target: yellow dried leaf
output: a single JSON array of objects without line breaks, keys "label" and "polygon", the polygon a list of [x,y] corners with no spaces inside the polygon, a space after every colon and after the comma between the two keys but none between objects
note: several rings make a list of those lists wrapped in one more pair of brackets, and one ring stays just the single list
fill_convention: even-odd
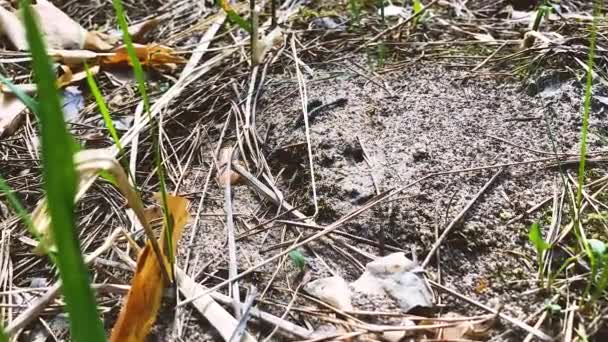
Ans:
[{"label": "yellow dried leaf", "polygon": [[[132,281],[130,289],[120,313],[112,331],[110,342],[143,342],[155,321],[161,302],[164,289],[170,285],[163,278],[161,272],[161,266],[154,254],[150,241],[148,241],[138,258],[136,271]],[[188,219],[187,207],[189,202],[185,198],[173,196],[167,196],[167,204],[170,217],[173,221],[173,234],[172,238],[174,251]],[[159,241],[160,246],[164,246],[165,233],[163,228]],[[168,265],[167,257],[163,256],[164,262]],[[155,211],[157,217],[161,211]]]}]

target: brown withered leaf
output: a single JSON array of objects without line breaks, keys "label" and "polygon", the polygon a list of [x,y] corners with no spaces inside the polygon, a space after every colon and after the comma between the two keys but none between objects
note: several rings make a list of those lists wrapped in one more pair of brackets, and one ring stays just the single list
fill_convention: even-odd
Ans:
[{"label": "brown withered leaf", "polygon": [[[110,342],[143,342],[154,323],[161,304],[163,291],[169,284],[163,278],[161,272],[161,266],[154,254],[151,243],[148,241],[138,257],[137,266],[130,289],[111,334]],[[172,239],[174,252],[188,219],[187,207],[189,202],[185,198],[167,195],[168,214],[173,221],[173,234]],[[160,246],[164,246],[165,242],[165,228],[164,226],[159,239]],[[164,255],[165,268],[169,262]],[[152,217],[160,215],[158,209]]]},{"label": "brown withered leaf", "polygon": [[[168,47],[156,44],[150,44],[146,45],[138,44],[134,44],[137,56],[142,65],[146,65],[158,69],[174,69],[176,64],[183,64],[187,61],[179,55],[175,54],[174,50]],[[131,65],[126,48],[127,47],[123,45],[111,51],[115,54],[102,57],[101,62],[104,65],[127,64]]]}]

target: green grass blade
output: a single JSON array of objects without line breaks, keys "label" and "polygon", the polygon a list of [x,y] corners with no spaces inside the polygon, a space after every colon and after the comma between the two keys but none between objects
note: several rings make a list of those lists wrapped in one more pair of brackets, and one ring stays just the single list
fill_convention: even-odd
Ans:
[{"label": "green grass blade", "polygon": [[123,155],[124,151],[122,146],[106,103],[97,84],[94,79],[87,64],[85,63],[86,78],[90,89],[94,97],[107,129],[109,130],[111,136],[121,155]]},{"label": "green grass blade", "polygon": [[19,218],[20,218],[32,235],[38,238],[38,235],[30,215],[28,212],[16,196],[4,178],[0,174],[0,192],[4,193],[9,203]]},{"label": "green grass blade", "polygon": [[128,24],[126,20],[125,12],[121,0],[113,0],[113,4],[116,14],[118,23],[123,35],[123,41],[126,47],[128,55],[132,64],[138,87],[141,94],[144,106],[144,109],[149,116],[150,114],[150,103],[147,95],[145,79],[142,65],[137,56],[135,48],[131,37],[128,31]]},{"label": "green grass blade", "polygon": [[[157,126],[158,124],[151,115],[150,103],[147,93],[143,68],[136,54],[135,48],[128,30],[128,26],[124,9],[121,0],[113,0],[113,3],[119,25],[123,35],[123,40],[126,46],[128,55],[133,67],[134,72],[137,82],[139,91],[142,97],[144,104],[144,108],[151,123]],[[171,266],[173,269],[174,257],[174,252],[172,249],[173,221],[169,216],[167,201],[167,195],[162,158],[159,143],[159,136],[153,134],[153,148],[162,201],[166,230],[166,249]]]},{"label": "green grass blade", "polygon": [[37,115],[41,128],[44,185],[46,192],[53,236],[58,249],[57,260],[62,283],[62,289],[70,319],[71,337],[74,342],[100,342],[106,340],[103,326],[98,316],[95,299],[89,283],[88,271],[84,263],[79,244],[75,234],[74,213],[74,199],[77,183],[77,176],[73,161],[74,141],[66,128],[54,73],[40,32],[35,21],[34,16],[27,0],[22,0],[23,20],[32,57],[34,75],[37,85],[39,101],[45,106],[39,106]]},{"label": "green grass blade", "polygon": [[582,199],[582,193],[585,177],[586,160],[587,150],[587,139],[589,123],[589,117],[591,109],[592,86],[594,61],[596,50],[596,41],[599,10],[599,0],[593,1],[595,2],[593,19],[591,32],[589,53],[588,58],[587,67],[586,82],[584,98],[584,106],[583,119],[581,131],[581,140],[580,159],[578,176],[577,205],[577,210],[580,208]]}]

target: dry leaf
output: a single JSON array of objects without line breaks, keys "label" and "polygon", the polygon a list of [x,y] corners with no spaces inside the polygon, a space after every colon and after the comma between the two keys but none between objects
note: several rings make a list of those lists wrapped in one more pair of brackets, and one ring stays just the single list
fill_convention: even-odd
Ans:
[{"label": "dry leaf", "polygon": [[160,20],[156,18],[150,19],[137,24],[133,25],[128,28],[128,31],[132,38],[133,42],[140,43],[146,43],[145,39],[145,35],[149,32],[156,28],[160,24]]},{"label": "dry leaf", "polygon": [[[79,82],[86,79],[86,71],[84,70],[80,71],[76,73],[73,73],[70,67],[62,65],[61,67],[63,71],[62,75],[58,77],[57,82],[57,86],[60,88]],[[100,70],[100,65],[96,65],[88,69],[92,75],[96,75]]]},{"label": "dry leaf", "polygon": [[261,64],[263,61],[265,56],[272,48],[280,45],[283,41],[283,35],[282,31],[280,27],[276,27],[267,35],[258,41],[257,49],[253,53],[253,64]]},{"label": "dry leaf", "polygon": [[[47,46],[52,49],[90,49],[98,51],[106,51],[112,49],[116,41],[112,41],[109,36],[94,31],[90,32],[85,29],[78,23],[50,2],[46,0],[39,0],[31,7],[36,17],[46,41]],[[25,30],[22,21],[22,15],[21,10],[14,12],[8,11],[0,6],[0,29],[4,35],[6,35],[14,46],[19,50],[28,50],[28,45],[25,36]]]},{"label": "dry leaf", "polygon": [[[160,69],[167,68],[174,68],[176,64],[182,64],[186,62],[184,58],[174,53],[174,50],[168,47],[156,44],[143,45],[139,44],[134,44],[136,50],[136,54],[142,65],[147,65],[151,67]],[[106,56],[102,58],[102,64],[107,65],[121,64],[125,63],[130,64],[126,46],[123,45],[113,50],[114,54],[110,56]]]},{"label": "dry leaf", "polygon": [[48,48],[65,49],[83,49],[87,31],[83,27],[50,2],[46,0],[38,0],[32,7],[33,12],[38,18],[38,22],[41,30],[45,37]]},{"label": "dry leaf", "polygon": [[[131,185],[124,169],[117,159],[112,156],[111,152],[105,149],[89,149],[80,151],[74,155],[74,161],[80,179],[79,190],[75,198],[79,198],[85,193],[84,187],[90,180],[92,175],[96,175],[101,171],[105,171],[112,175],[116,186],[126,198],[129,206],[133,211],[142,225],[148,236],[153,236],[152,229],[149,225],[145,216],[143,204],[138,193]],[[50,230],[50,218],[47,211],[46,197],[39,202],[36,208],[32,213],[32,221],[36,230],[37,235],[41,237],[40,243],[35,252],[41,254],[56,250],[56,248]]]},{"label": "dry leaf", "polygon": [[25,30],[21,22],[15,14],[16,13],[11,12],[0,6],[0,32],[8,38],[14,47],[18,50],[27,50],[28,46],[26,37]]},{"label": "dry leaf", "polygon": [[[29,95],[35,94],[35,93],[37,89],[36,84],[30,83],[26,83],[28,84],[17,84],[12,86],[14,87]],[[0,84],[0,92],[7,94],[14,94],[13,89],[4,84]]]},{"label": "dry leaf", "polygon": [[106,34],[100,32],[94,31],[90,31],[85,35],[85,39],[83,48],[88,50],[101,51],[108,51],[114,48],[118,40]]},{"label": "dry leaf", "polygon": [[99,54],[95,52],[87,50],[63,50],[51,49],[48,53],[53,59],[64,64],[69,65],[82,65],[84,62],[98,58]]},{"label": "dry leaf", "polygon": [[217,179],[219,184],[223,186],[228,184],[232,185],[236,185],[241,183],[241,175],[231,169],[229,170],[228,168],[233,159],[233,147],[224,147],[219,151],[218,158],[218,175]]},{"label": "dry leaf", "polygon": [[[483,323],[475,323],[470,321],[466,321],[450,327],[439,329],[437,332],[437,339],[440,340],[486,340],[489,334],[489,329],[493,323],[493,319]],[[445,315],[445,318],[462,318],[464,317],[454,312],[450,312]]]},{"label": "dry leaf", "polygon": [[[144,341],[155,320],[161,303],[163,291],[169,284],[164,281],[161,272],[161,266],[154,254],[150,241],[148,241],[138,258],[136,271],[132,281],[130,289],[112,332],[110,342],[131,342]],[[189,201],[181,197],[167,196],[169,215],[173,221],[173,250],[174,250],[188,220],[187,206]],[[160,234],[159,245],[164,246],[165,231]],[[163,261],[168,264],[165,256]]]},{"label": "dry leaf", "polygon": [[17,97],[12,94],[4,93],[0,93],[0,138],[12,135],[16,131],[19,126],[22,117],[25,112],[26,107]]}]

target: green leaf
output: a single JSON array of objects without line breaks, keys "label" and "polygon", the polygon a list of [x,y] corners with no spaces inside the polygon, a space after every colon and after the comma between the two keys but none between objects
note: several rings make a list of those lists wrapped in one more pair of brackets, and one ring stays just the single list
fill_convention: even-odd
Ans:
[{"label": "green leaf", "polygon": [[[237,25],[242,29],[249,33],[251,35],[253,31],[250,23],[242,18],[237,12],[233,10],[227,0],[218,0],[214,2],[218,5],[218,6],[222,8],[227,15],[229,21]],[[253,12],[251,15],[253,16]],[[255,0],[250,0],[253,1]]]},{"label": "green leaf", "polygon": [[423,8],[423,6],[420,0],[414,0],[413,2],[413,6],[414,14],[416,14],[420,12]]},{"label": "green leaf", "polygon": [[532,243],[536,250],[538,254],[543,254],[541,253],[550,248],[550,245],[543,239],[542,234],[540,230],[539,224],[535,222],[536,223],[533,223],[530,229],[528,236],[530,242]]},{"label": "green leaf", "polygon": [[103,170],[99,172],[99,177],[107,181],[113,185],[117,187],[119,186],[117,181],[113,174],[107,171]]},{"label": "green leaf", "polygon": [[56,85],[56,78],[40,32],[28,0],[22,0],[23,20],[32,58],[32,65],[37,86],[39,101],[45,106],[39,106],[37,114],[40,124],[44,186],[46,191],[48,209],[51,219],[51,229],[57,248],[57,262],[62,282],[62,289],[70,319],[71,339],[78,342],[93,341],[91,342],[106,341],[105,333],[97,312],[95,298],[89,284],[89,276],[80,251],[80,246],[75,234],[74,204],[77,182],[77,176],[73,160],[74,142],[65,125],[60,99]]},{"label": "green leaf", "polygon": [[290,251],[289,256],[290,258],[295,267],[296,267],[301,271],[303,271],[305,267],[306,263],[305,257],[304,257],[300,251],[295,250],[291,252]]},{"label": "green leaf", "polygon": [[8,342],[8,337],[5,332],[3,327],[0,327],[0,342]]},{"label": "green leaf", "polygon": [[549,302],[551,301],[546,301],[545,304],[545,309],[552,313],[559,313],[562,309],[562,308],[559,304],[553,303]]},{"label": "green leaf", "polygon": [[226,12],[227,16],[230,21],[231,22],[237,25],[242,29],[249,33],[250,35],[252,32],[252,28],[249,22],[245,20],[237,13],[232,9],[231,9],[227,11]]}]

